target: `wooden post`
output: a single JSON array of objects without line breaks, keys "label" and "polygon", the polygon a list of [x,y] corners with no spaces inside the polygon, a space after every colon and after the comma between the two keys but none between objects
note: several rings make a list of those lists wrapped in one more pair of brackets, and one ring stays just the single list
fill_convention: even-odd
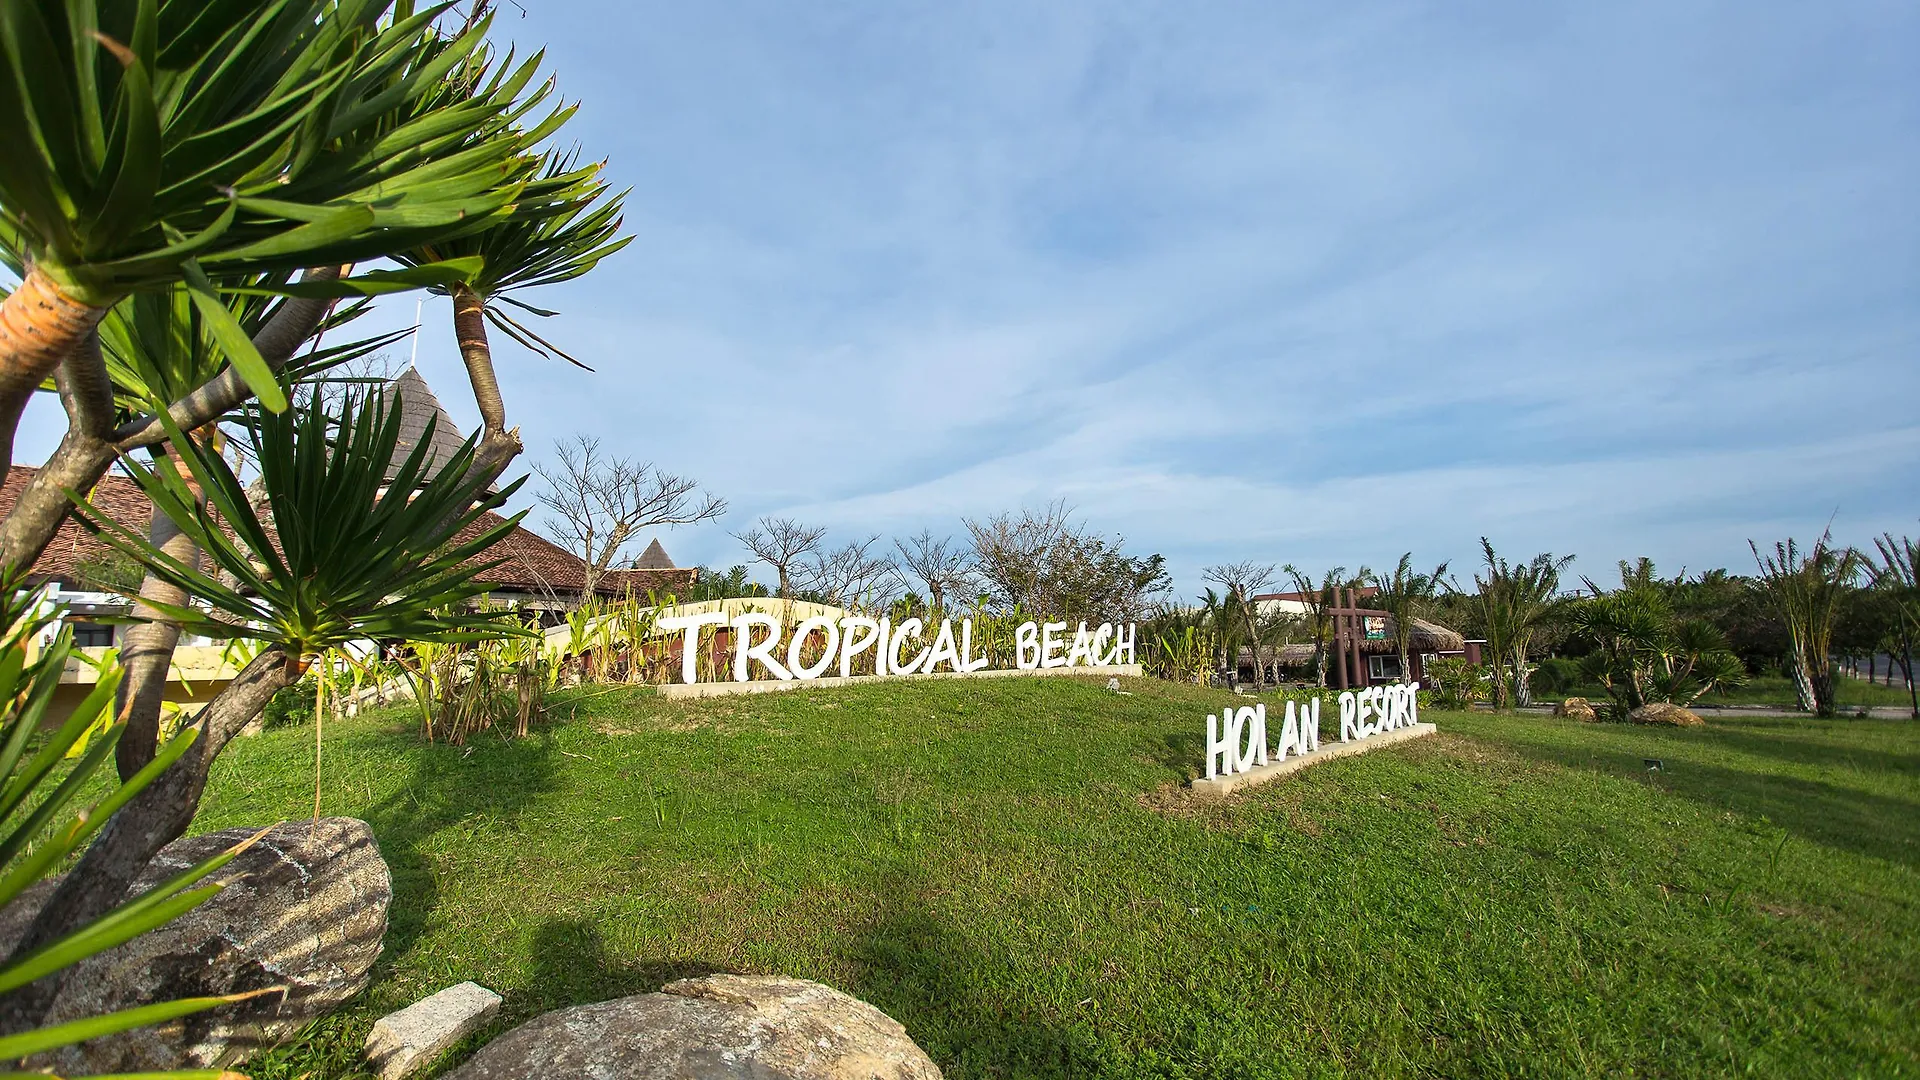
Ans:
[{"label": "wooden post", "polygon": [[1342,690],[1350,689],[1347,659],[1347,641],[1349,632],[1341,603],[1343,590],[1337,589],[1332,590],[1334,639],[1331,658],[1336,668],[1336,688]]}]

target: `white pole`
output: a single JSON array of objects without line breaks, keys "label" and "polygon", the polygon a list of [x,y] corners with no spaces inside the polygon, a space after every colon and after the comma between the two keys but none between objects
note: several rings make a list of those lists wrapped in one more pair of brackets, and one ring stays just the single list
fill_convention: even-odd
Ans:
[{"label": "white pole", "polygon": [[418,341],[418,333],[422,323],[422,313],[424,298],[419,298],[416,303],[416,319],[413,329],[412,349],[409,366],[413,367],[417,363]]}]

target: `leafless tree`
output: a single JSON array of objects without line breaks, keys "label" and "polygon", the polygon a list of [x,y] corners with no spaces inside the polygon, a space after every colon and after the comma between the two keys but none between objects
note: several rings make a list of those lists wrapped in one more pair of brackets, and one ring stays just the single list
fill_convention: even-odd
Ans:
[{"label": "leafless tree", "polygon": [[765,562],[775,570],[778,576],[778,596],[785,598],[791,595],[792,571],[805,556],[816,552],[825,532],[823,527],[806,526],[790,518],[763,517],[749,532],[732,534],[759,561]]},{"label": "leafless tree", "polygon": [[926,585],[931,610],[943,611],[947,596],[961,594],[974,580],[973,558],[967,549],[954,546],[950,536],[935,540],[928,529],[906,540],[895,539],[900,565]]},{"label": "leafless tree", "polygon": [[534,465],[534,471],[546,483],[542,500],[553,513],[544,520],[550,535],[584,561],[583,598],[592,596],[597,583],[645,528],[696,523],[720,516],[726,510],[725,500],[700,490],[697,480],[669,473],[648,462],[604,455],[596,438],[580,435],[555,442],[556,465]]},{"label": "leafless tree", "polygon": [[816,549],[812,554],[812,561],[802,568],[803,587],[828,598],[836,604],[873,604],[891,595],[900,583],[898,571],[887,557],[873,553],[872,548],[880,539],[877,534],[862,541],[850,542],[830,552]]},{"label": "leafless tree", "polygon": [[1205,580],[1221,585],[1226,592],[1226,603],[1244,624],[1253,651],[1254,683],[1256,690],[1264,686],[1265,665],[1261,658],[1263,621],[1260,617],[1255,596],[1274,585],[1278,571],[1274,564],[1243,561],[1231,564],[1222,564],[1206,567],[1203,572]]},{"label": "leafless tree", "polygon": [[972,559],[978,578],[992,601],[1006,610],[1017,608],[1058,617],[1128,620],[1143,617],[1154,597],[1164,594],[1171,585],[1161,555],[1128,556],[1122,538],[1098,535],[1071,521],[1071,508],[1058,500],[1041,509],[999,515],[985,521],[966,520],[973,544]]}]

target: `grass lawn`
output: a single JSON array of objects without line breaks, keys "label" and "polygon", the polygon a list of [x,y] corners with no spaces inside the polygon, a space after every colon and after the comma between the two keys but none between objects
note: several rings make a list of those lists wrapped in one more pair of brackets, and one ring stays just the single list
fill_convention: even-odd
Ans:
[{"label": "grass lawn", "polygon": [[[1759,706],[1795,710],[1799,708],[1797,692],[1791,679],[1780,676],[1756,676],[1739,686],[1710,693],[1700,698],[1698,704],[1704,706]],[[1836,673],[1835,681],[1837,706],[1844,711],[1865,707],[1880,708],[1889,707],[1911,709],[1912,699],[1904,684],[1896,678],[1896,686],[1888,686]],[[1577,686],[1564,694],[1536,694],[1536,703],[1548,704],[1566,697],[1581,696],[1595,702],[1607,701],[1605,689],[1597,685]]]},{"label": "grass lawn", "polygon": [[[1180,785],[1199,761],[1203,718],[1226,694],[1136,679],[1122,698],[1080,679],[902,683],[679,703],[638,691],[602,692],[519,744],[486,737],[470,748],[422,745],[401,712],[328,726],[324,809],[372,822],[397,888],[385,954],[368,994],[249,1072],[261,1080],[349,1078],[372,1019],[458,980],[473,979],[508,997],[499,1030],[548,1008],[652,990],[671,978],[717,970],[782,973],[829,982],[885,1009],[955,1078],[1031,1076],[1920,1076],[1920,726],[1909,721],[1740,718],[1689,731],[1585,725],[1550,718],[1428,713],[1443,734],[1318,767],[1221,805],[1191,802]],[[237,742],[221,759],[196,830],[310,814],[312,731],[296,727]]]}]

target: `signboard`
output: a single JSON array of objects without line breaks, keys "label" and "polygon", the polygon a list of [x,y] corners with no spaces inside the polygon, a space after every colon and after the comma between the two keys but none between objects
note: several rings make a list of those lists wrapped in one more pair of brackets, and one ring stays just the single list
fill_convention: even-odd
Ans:
[{"label": "signboard", "polygon": [[[796,623],[782,645],[783,622],[767,613],[749,612],[729,617],[724,611],[661,618],[656,625],[663,633],[682,633],[682,682],[691,684],[697,681],[699,631],[706,626],[729,626],[733,633],[732,675],[737,683],[750,681],[756,665],[775,681],[811,681],[833,670],[839,677],[851,677],[854,660],[871,649],[876,675],[932,674],[943,666],[953,674],[984,670],[991,662],[987,656],[973,656],[973,621],[944,619],[930,636],[923,620],[911,617],[894,626],[888,618],[815,616]],[[1136,624],[1102,623],[1091,629],[1083,620],[1068,634],[1070,623],[1028,621],[1015,629],[1016,665],[1019,670],[1135,664]],[[811,664],[802,662],[809,641],[817,636],[822,648]]]},{"label": "signboard", "polygon": [[1364,618],[1363,622],[1365,638],[1369,640],[1385,640],[1388,636],[1387,631],[1386,618],[1381,616],[1369,616]]},{"label": "signboard", "polygon": [[[1320,753],[1320,699],[1315,697],[1303,702],[1287,701],[1277,743],[1269,747],[1266,705],[1244,706],[1207,717],[1205,779],[1209,781],[1285,761],[1290,755],[1305,756]],[[1418,682],[1378,686],[1338,694],[1339,743],[1357,743],[1384,733],[1418,725]]]}]

